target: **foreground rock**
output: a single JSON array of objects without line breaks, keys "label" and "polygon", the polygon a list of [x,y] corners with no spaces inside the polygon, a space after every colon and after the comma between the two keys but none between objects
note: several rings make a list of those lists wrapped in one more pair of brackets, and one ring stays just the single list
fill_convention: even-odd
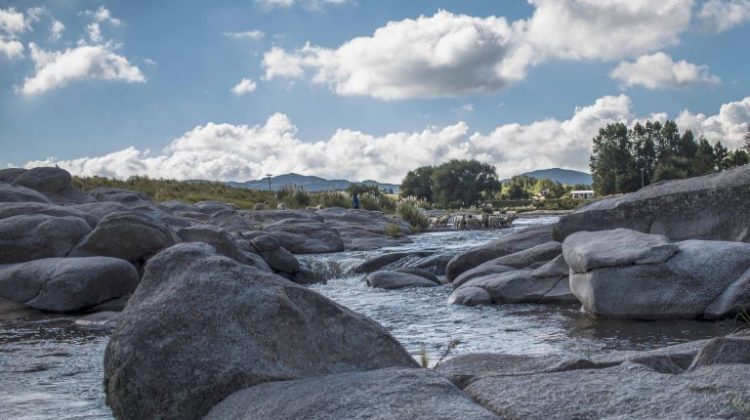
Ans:
[{"label": "foreground rock", "polygon": [[385,329],[370,319],[352,312],[301,286],[219,255],[212,247],[203,244],[189,243],[174,246],[153,257],[146,266],[144,278],[132,297],[112,335],[105,354],[105,389],[108,403],[117,418],[128,419],[155,418],[199,418],[226,397],[241,389],[267,382],[392,367],[417,367],[412,358]]},{"label": "foreground rock", "polygon": [[552,240],[552,226],[540,226],[525,229],[478,247],[456,256],[448,263],[446,270],[446,276],[449,282],[453,282],[459,275],[488,261],[507,255],[516,253],[525,250]]},{"label": "foreground rock", "polygon": [[57,217],[40,214],[33,215],[21,215],[0,219],[0,264],[23,262],[36,259],[66,256],[84,236],[91,232],[91,228],[84,219],[71,216]]},{"label": "foreground rock", "polygon": [[575,232],[608,230],[618,228],[626,228],[643,232],[663,235],[672,240],[699,239],[750,242],[750,213],[745,210],[750,207],[750,164],[730,170],[695,178],[653,184],[633,193],[597,201],[578,209],[573,213],[562,218],[556,226],[556,239],[561,241]]},{"label": "foreground rock", "polygon": [[93,257],[89,258],[57,258],[43,259],[24,263],[0,266],[0,298],[19,303],[41,310],[60,312],[78,311],[132,293],[138,284],[138,274],[133,266],[126,261],[108,257]]},{"label": "foreground rock", "polygon": [[435,287],[441,284],[436,278],[423,274],[393,271],[380,271],[369,274],[365,278],[365,282],[369,287],[387,289],[398,289],[408,287]]},{"label": "foreground rock", "polygon": [[585,311],[597,315],[609,317],[647,319],[670,318],[716,318],[734,315],[750,306],[750,243],[690,240],[671,244],[665,236],[647,234],[625,229],[611,231],[581,232],[569,236],[563,245],[565,259],[570,267],[570,288],[581,302]]},{"label": "foreground rock", "polygon": [[475,403],[447,380],[426,369],[407,369],[392,368],[363,372],[359,372],[290,381],[276,382],[259,385],[234,393],[210,411],[205,419],[279,420],[380,419],[384,420],[401,419],[426,420],[485,419],[497,419],[495,415]]}]

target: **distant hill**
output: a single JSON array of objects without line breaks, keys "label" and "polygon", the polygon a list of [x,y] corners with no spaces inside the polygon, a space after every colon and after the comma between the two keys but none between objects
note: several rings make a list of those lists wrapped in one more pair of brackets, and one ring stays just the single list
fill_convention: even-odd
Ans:
[{"label": "distant hill", "polygon": [[[291,173],[271,177],[271,191],[277,191],[288,185],[294,185],[303,187],[310,192],[317,192],[329,190],[344,190],[353,182],[341,179],[330,180],[314,176],[307,176]],[[242,182],[228,182],[227,184],[233,187],[260,190],[268,190],[269,186],[267,177],[265,179]],[[387,191],[392,189],[394,193],[399,193],[399,185],[378,182],[371,180],[366,180],[361,183],[368,185],[377,185],[382,189]]]},{"label": "distant hill", "polygon": [[558,168],[538,170],[521,174],[521,175],[539,179],[548,178],[554,181],[570,185],[580,184],[591,185],[592,183],[592,178],[590,174],[584,172]]}]

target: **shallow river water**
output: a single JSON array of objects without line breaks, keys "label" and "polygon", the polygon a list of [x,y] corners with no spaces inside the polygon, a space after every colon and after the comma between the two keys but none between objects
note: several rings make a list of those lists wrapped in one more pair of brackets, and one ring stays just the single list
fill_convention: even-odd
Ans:
[{"label": "shallow river water", "polygon": [[[475,352],[502,352],[520,354],[576,353],[583,355],[619,350],[641,350],[726,334],[737,327],[732,321],[716,322],[681,321],[654,322],[603,321],[581,314],[576,306],[528,305],[507,305],[469,308],[446,303],[451,291],[450,286],[389,291],[367,288],[360,276],[345,276],[343,272],[366,259],[396,250],[464,250],[508,234],[525,225],[555,222],[554,218],[518,219],[512,229],[489,231],[435,232],[414,237],[414,243],[402,247],[375,251],[306,256],[302,259],[319,271],[324,271],[334,278],[325,285],[315,285],[313,289],[336,301],[381,323],[417,358],[424,348],[432,364],[440,357],[449,343],[459,341],[450,356]],[[105,404],[102,389],[102,361],[108,335],[108,328],[80,322],[74,316],[37,316],[0,322],[0,419],[91,419],[112,418]]]}]

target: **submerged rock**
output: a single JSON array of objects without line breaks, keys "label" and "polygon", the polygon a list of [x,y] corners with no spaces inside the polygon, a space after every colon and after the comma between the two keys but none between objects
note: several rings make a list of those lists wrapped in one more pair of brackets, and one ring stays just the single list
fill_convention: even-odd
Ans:
[{"label": "submerged rock", "polygon": [[366,275],[365,280],[366,284],[370,287],[386,289],[396,289],[408,287],[434,287],[440,285],[439,281],[417,274],[393,271],[379,271]]},{"label": "submerged rock", "polygon": [[653,184],[629,194],[597,201],[579,208],[571,214],[563,216],[555,228],[555,238],[561,241],[575,232],[609,230],[617,228],[625,228],[647,233],[664,235],[672,240],[699,239],[750,242],[750,213],[745,210],[750,207],[750,165],[745,165],[737,168],[705,176]]},{"label": "submerged rock", "polygon": [[220,419],[255,420],[295,420],[364,419],[381,420],[404,419],[418,420],[497,419],[495,415],[478,405],[448,381],[430,370],[390,368],[365,372],[348,373],[257,385],[234,393],[212,409],[206,417],[207,420]]},{"label": "submerged rock", "polygon": [[145,275],[122,315],[105,351],[105,389],[108,403],[117,418],[128,419],[159,418],[198,419],[229,395],[242,389],[267,382],[392,367],[416,367],[414,360],[385,329],[370,319],[349,310],[306,288],[220,255],[211,246],[195,243],[175,245],[150,259],[146,266]]},{"label": "submerged rock", "polygon": [[54,258],[37,260],[24,263],[0,266],[0,298],[23,304],[40,310],[62,312],[79,311],[109,300],[121,297],[134,291],[138,283],[138,274],[133,266],[126,261],[107,257],[93,257],[89,258]]},{"label": "submerged rock", "polygon": [[563,245],[565,258],[571,270],[570,279],[571,290],[581,302],[585,311],[600,316],[638,319],[718,317],[727,316],[750,306],[750,301],[746,301],[746,292],[750,287],[750,243],[691,240],[670,244],[663,236],[645,234],[629,230],[619,229],[613,231],[581,232],[571,235]]}]

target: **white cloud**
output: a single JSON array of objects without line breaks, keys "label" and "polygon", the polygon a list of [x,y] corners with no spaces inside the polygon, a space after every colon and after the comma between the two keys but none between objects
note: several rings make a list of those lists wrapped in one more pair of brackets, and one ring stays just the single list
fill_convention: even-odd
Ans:
[{"label": "white cloud", "polygon": [[750,0],[710,0],[703,4],[697,17],[710,29],[716,32],[723,32],[737,26],[750,21]]},{"label": "white cloud", "polygon": [[296,128],[285,114],[274,114],[264,124],[253,126],[209,123],[195,128],[174,141],[159,154],[129,148],[103,156],[60,161],[55,159],[27,163],[26,167],[58,164],[76,174],[126,177],[137,173],[155,177],[186,179],[239,180],[257,179],[268,173],[282,173],[291,172],[357,180],[374,179],[398,183],[407,171],[421,165],[433,165],[452,159],[475,158],[496,165],[500,176],[504,177],[534,169],[556,166],[587,169],[592,137],[606,123],[631,120],[629,97],[622,96],[600,98],[592,105],[577,109],[570,119],[563,121],[547,119],[526,125],[509,124],[498,127],[489,134],[472,133],[464,121],[444,127],[429,127],[419,132],[398,132],[377,136],[342,128],[325,140],[306,142],[298,137]]},{"label": "white cloud", "polygon": [[51,32],[50,38],[54,41],[59,40],[62,36],[62,34],[66,28],[64,24],[61,22],[57,20],[53,20],[53,21],[50,28],[50,34]]},{"label": "white cloud", "polygon": [[475,111],[475,107],[474,104],[470,103],[466,103],[462,105],[461,104],[460,110],[464,112],[473,112]]},{"label": "white cloud", "polygon": [[25,18],[23,12],[17,12],[14,8],[4,9],[0,8],[0,31],[13,35],[25,32],[29,28],[29,24]]},{"label": "white cloud", "polygon": [[18,41],[12,40],[5,40],[0,37],[0,53],[11,59],[23,57],[24,48],[23,44]]},{"label": "white cloud", "polygon": [[351,2],[351,0],[255,0],[256,4],[265,9],[283,8],[288,9],[296,5],[300,5],[308,9],[317,10],[329,5],[342,5]]},{"label": "white cloud", "polygon": [[527,23],[527,42],[540,51],[544,56],[571,59],[618,59],[653,51],[679,42],[679,35],[689,26],[694,0],[664,0],[656,2],[649,0],[528,0],[537,9]]},{"label": "white cloud", "polygon": [[116,81],[131,83],[141,83],[146,81],[139,68],[129,63],[127,59],[115,52],[116,47],[110,43],[101,45],[82,45],[62,51],[44,51],[32,42],[29,46],[31,52],[31,56],[35,64],[35,75],[26,78],[23,84],[17,91],[25,95],[33,95],[64,86],[73,81],[93,79]]},{"label": "white cloud", "polygon": [[257,88],[257,84],[252,80],[247,78],[244,78],[230,90],[237,95],[241,95],[254,92]]},{"label": "white cloud", "polygon": [[479,18],[439,11],[434,16],[391,22],[375,31],[372,36],[352,39],[335,50],[309,45],[290,52],[275,47],[264,55],[265,81],[277,78],[299,78],[311,72],[313,82],[328,85],[340,95],[367,95],[387,100],[421,97],[434,97],[495,91],[524,78],[529,59],[525,51],[516,47],[514,40],[518,33],[503,18],[491,17]]},{"label": "white cloud", "polygon": [[99,23],[93,22],[86,26],[86,30],[88,34],[89,38],[91,42],[98,43],[102,41],[101,29]]},{"label": "white cloud", "polygon": [[157,64],[158,63],[154,60],[150,58],[144,58],[143,61],[146,64],[150,66],[156,66]]},{"label": "white cloud", "polygon": [[690,129],[698,135],[702,135],[713,142],[720,141],[731,148],[738,148],[743,146],[744,142],[744,137],[750,125],[750,97],[747,97],[740,101],[732,102],[722,105],[717,115],[706,116],[705,114],[694,114],[687,110],[683,111],[676,120],[681,129]]},{"label": "white cloud", "polygon": [[264,79],[309,77],[313,83],[330,86],[338,95],[364,95],[386,100],[438,97],[493,92],[525,79],[528,67],[554,59],[579,60],[588,59],[613,60],[651,52],[677,43],[690,22],[694,0],[667,0],[655,3],[650,0],[528,0],[536,9],[530,18],[509,23],[505,18],[492,16],[481,18],[439,11],[434,16],[390,22],[369,36],[354,38],[336,48],[325,48],[308,43],[295,51],[274,47],[265,54],[263,64],[265,71]]},{"label": "white cloud", "polygon": [[633,62],[624,61],[618,64],[611,73],[611,77],[621,81],[625,87],[642,86],[650,90],[659,89],[684,87],[697,84],[708,84],[713,85],[722,83],[720,78],[711,74],[708,66],[695,64],[682,60],[676,62],[662,51],[651,55],[643,55]]},{"label": "white cloud", "polygon": [[243,39],[260,40],[265,37],[265,32],[258,30],[247,30],[249,31],[235,32],[225,32],[222,34],[226,37],[238,39]]},{"label": "white cloud", "polygon": [[109,10],[105,6],[100,6],[96,11],[87,10],[82,13],[86,16],[92,17],[95,22],[102,23],[107,23],[113,26],[119,26],[123,23],[119,18],[114,18]]}]

